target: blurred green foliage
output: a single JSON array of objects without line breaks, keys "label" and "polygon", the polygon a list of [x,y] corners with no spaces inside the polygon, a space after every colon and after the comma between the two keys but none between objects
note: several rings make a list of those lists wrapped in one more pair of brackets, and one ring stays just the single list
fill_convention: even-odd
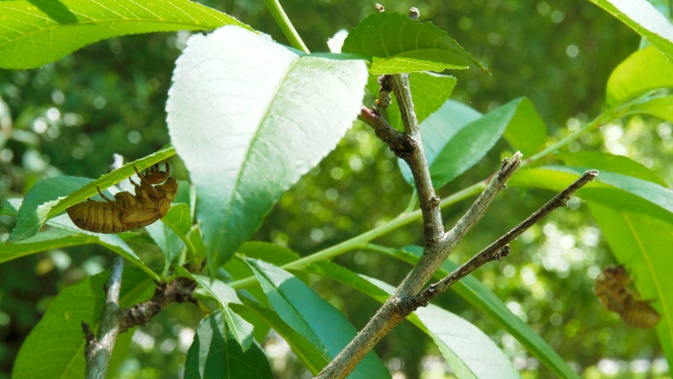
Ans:
[{"label": "blurred green foliage", "polygon": [[[20,196],[37,181],[52,175],[98,176],[106,171],[115,152],[131,160],[153,152],[168,142],[164,108],[173,65],[190,33],[182,32],[116,38],[95,44],[57,62],[31,71],[0,71],[0,123],[0,200]],[[483,113],[522,95],[529,96],[555,138],[561,138],[602,109],[607,78],[613,68],[638,47],[639,37],[621,23],[588,2],[451,0],[383,3],[389,12],[406,12],[411,5],[419,8],[422,20],[431,20],[492,69],[492,77],[475,70],[452,72],[459,80],[454,96]],[[475,274],[586,377],[636,376],[661,370],[662,356],[655,332],[634,329],[600,307],[592,292],[595,275],[612,259],[599,231],[581,203],[575,201],[523,235],[503,263],[487,265]],[[369,229],[401,212],[407,206],[412,190],[399,173],[396,159],[368,128],[357,122],[335,151],[284,195],[254,238],[285,245],[301,254],[317,251]],[[0,265],[0,377],[8,377],[18,347],[56,293],[64,287],[109,266],[110,253],[88,246],[64,251],[52,251]],[[124,378],[179,378],[185,353],[202,312],[189,305],[173,305],[136,333],[132,350],[117,376]],[[672,124],[645,118],[632,118],[621,124],[612,124],[568,147],[572,150],[591,149],[627,154],[649,167],[673,185],[673,166],[664,163],[673,151]],[[315,2],[287,0],[283,6],[311,51],[327,51],[326,40],[340,29],[350,29],[373,10],[371,3],[348,4],[327,0]],[[551,196],[549,192],[511,189],[497,199],[482,222],[468,236],[451,259],[463,261],[517,223]],[[391,369],[414,379],[442,367],[432,343],[410,324],[402,324],[375,348]],[[438,298],[439,304],[467,318],[495,338],[527,378],[545,378],[553,375],[525,353],[511,336],[505,335],[452,292]],[[334,283],[318,280],[312,286],[346,314],[356,327],[362,327],[379,305]],[[361,251],[338,257],[337,262],[357,271],[397,285],[409,268],[375,252]],[[286,40],[260,1],[205,2],[270,35],[283,44]],[[448,195],[491,174],[508,147],[502,142],[482,162],[439,192]],[[375,242],[395,247],[423,243],[420,224],[412,224]],[[303,370],[295,360],[279,357],[271,360],[279,377],[299,377]],[[469,204],[465,202],[444,211],[445,220],[456,220]],[[0,215],[0,234],[9,233],[14,219]],[[283,353],[283,344],[271,338],[266,347]],[[146,250],[148,261],[161,264],[157,254]],[[148,247],[139,240],[137,252]]]}]

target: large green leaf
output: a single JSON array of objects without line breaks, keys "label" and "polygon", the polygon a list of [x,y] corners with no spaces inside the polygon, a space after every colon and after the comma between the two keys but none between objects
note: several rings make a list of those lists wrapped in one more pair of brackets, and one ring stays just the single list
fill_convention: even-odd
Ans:
[{"label": "large green leaf", "polygon": [[659,312],[662,317],[657,327],[657,333],[668,361],[673,363],[673,290],[673,274],[673,263],[671,247],[673,243],[673,225],[662,222],[646,215],[620,211],[595,204],[590,204],[591,211],[598,223],[605,238],[618,261],[627,267],[643,300],[654,300],[652,306]]},{"label": "large green leaf", "polygon": [[68,176],[48,178],[35,184],[27,193],[18,214],[16,226],[8,238],[8,242],[13,242],[36,235],[42,228],[47,220],[63,212],[69,207],[97,194],[97,187],[103,190],[129,177],[135,173],[134,166],[140,171],[166,159],[176,153],[170,145],[148,156],[126,164],[120,168],[104,175],[96,180],[85,178]]},{"label": "large green leaf", "polygon": [[[567,378],[577,378],[578,376],[558,354],[529,326],[509,310],[503,301],[474,276],[468,275],[453,285],[450,289],[466,300],[480,312],[489,318],[496,324],[515,338],[537,359],[560,377]],[[416,264],[423,252],[423,248],[419,246],[409,246],[401,250],[385,249],[381,251],[405,262],[412,264]],[[443,278],[458,268],[457,264],[447,259],[437,271],[434,276],[438,280]]]},{"label": "large green leaf", "polygon": [[188,235],[192,226],[189,205],[182,203],[172,205],[160,222],[153,223],[145,228],[150,236],[161,250],[164,256],[165,263],[164,270],[164,274],[167,273],[172,261],[183,252],[186,246],[190,246],[189,250],[193,252],[194,248],[189,240]]},{"label": "large green leaf", "polygon": [[[289,325],[330,358],[334,358],[356,335],[356,330],[338,310],[321,298],[301,281],[282,269],[260,260],[246,259],[263,288],[265,293],[277,314]],[[349,378],[383,378],[390,377],[390,373],[372,350],[358,365]]]},{"label": "large green leaf", "polygon": [[443,31],[429,22],[422,23],[399,14],[389,13],[375,13],[362,20],[360,24],[350,32],[342,47],[343,52],[365,54],[372,57],[370,73],[375,75],[425,71],[435,71],[440,72],[446,69],[464,69],[473,64],[485,69],[484,65],[475,59],[456,42]]},{"label": "large green leaf", "polygon": [[613,70],[608,80],[606,94],[607,98],[606,101],[608,105],[614,105],[643,94],[649,91],[661,88],[669,88],[673,87],[673,64],[669,57],[664,56],[659,50],[654,47],[650,47],[637,51],[622,62]]},{"label": "large green leaf", "polygon": [[241,244],[253,234],[273,205],[284,192],[334,148],[359,113],[367,77],[366,64],[363,60],[331,59],[325,56],[298,55],[294,51],[242,28],[224,27],[207,36],[192,36],[177,63],[167,105],[168,125],[172,141],[188,169],[197,191],[197,218],[201,224],[210,264],[215,267],[226,261]]},{"label": "large green leaf", "polygon": [[244,26],[240,22],[227,15],[197,3],[186,0],[165,0],[153,2],[146,2],[134,0],[115,0],[102,2],[71,0],[33,0],[29,1],[0,1],[0,68],[11,69],[34,68],[56,60],[86,45],[108,38],[123,35],[163,31],[192,30],[207,30],[230,24]]},{"label": "large green leaf", "polygon": [[646,1],[620,0],[589,0],[604,9],[609,13],[620,20],[649,41],[666,55],[669,59],[673,59],[673,25],[651,4]]},{"label": "large green leaf", "polygon": [[6,244],[5,241],[0,241],[0,263],[4,262],[28,255],[52,249],[62,248],[66,247],[96,243],[96,238],[94,237],[59,229],[54,229],[43,232],[37,235],[12,244]]},{"label": "large green leaf", "polygon": [[222,312],[218,311],[201,320],[192,344],[188,352],[185,364],[185,378],[218,378],[237,379],[241,378],[260,379],[269,379],[273,378],[270,365],[262,349],[255,342],[248,350],[243,350],[229,330]]},{"label": "large green leaf", "polygon": [[[516,378],[520,376],[504,353],[494,344],[492,340],[472,324],[454,314],[434,305],[430,305],[418,309],[411,315],[406,318],[427,334],[432,337],[454,372],[459,378]],[[369,296],[383,304],[394,290],[392,286],[378,280],[354,273],[338,265],[328,262],[321,262],[306,268],[308,272],[327,277],[353,288]]]},{"label": "large green leaf", "polygon": [[[451,101],[446,102],[441,108],[421,124],[421,131],[434,187],[439,188],[451,181],[481,160],[503,135],[514,148],[530,155],[546,141],[546,128],[528,98],[517,98],[481,117],[479,113],[464,105]],[[408,181],[412,183],[412,176],[406,165],[402,165],[402,173]]]},{"label": "large green leaf", "polygon": [[[85,374],[84,346],[85,342],[81,324],[84,320],[94,331],[98,328],[105,294],[102,288],[110,273],[104,272],[65,289],[55,298],[40,321],[31,332],[21,347],[13,368],[12,377],[17,379],[74,378],[83,378]],[[139,271],[127,268],[124,272],[120,297],[120,307],[128,307],[151,297],[154,289],[151,278]],[[117,366],[124,357],[130,342],[131,332],[120,334],[113,353],[113,361]]]}]

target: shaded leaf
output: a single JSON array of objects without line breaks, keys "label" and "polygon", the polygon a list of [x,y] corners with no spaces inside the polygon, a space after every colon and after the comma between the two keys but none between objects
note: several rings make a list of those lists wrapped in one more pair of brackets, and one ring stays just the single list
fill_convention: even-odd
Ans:
[{"label": "shaded leaf", "polygon": [[642,0],[590,0],[624,23],[654,45],[670,59],[673,59],[673,25],[654,7],[649,2]]},{"label": "shaded leaf", "polygon": [[[441,107],[450,97],[456,85],[457,81],[455,77],[447,75],[443,75],[430,72],[416,72],[410,74],[409,79],[411,92],[414,104],[414,108],[417,119],[420,124]],[[399,130],[403,130],[403,126],[397,101],[393,100],[391,104],[386,110],[388,123]],[[378,92],[378,82],[376,89]]]},{"label": "shaded leaf", "polygon": [[136,0],[117,0],[104,2],[69,0],[33,0],[29,1],[0,1],[0,68],[11,69],[34,68],[56,60],[86,45],[115,36],[162,31],[195,30],[213,29],[227,24],[244,25],[233,18],[216,10],[188,0],[163,0],[159,2],[140,2]]},{"label": "shaded leaf", "polygon": [[[332,359],[349,343],[356,334],[356,330],[344,317],[339,311],[321,298],[301,281],[282,269],[260,260],[245,259],[253,270],[271,304],[281,319],[302,335],[312,344]],[[362,360],[349,377],[354,378],[381,378],[390,377],[390,373],[373,351]]]},{"label": "shaded leaf", "polygon": [[280,196],[334,147],[359,113],[367,74],[364,60],[338,60],[307,55],[300,56],[285,47],[244,29],[235,27],[224,27],[207,36],[192,36],[177,63],[167,105],[169,131],[174,144],[184,162],[197,189],[197,218],[201,224],[209,262],[213,268],[228,260],[241,243],[251,236]]},{"label": "shaded leaf", "polygon": [[28,255],[48,250],[73,246],[96,243],[96,238],[89,236],[60,229],[52,229],[23,240],[8,245],[4,242],[0,242],[0,263],[4,262]]},{"label": "shaded leaf", "polygon": [[[426,154],[430,167],[431,178],[435,188],[439,188],[451,181],[481,160],[503,135],[514,148],[530,153],[534,152],[546,139],[546,127],[527,98],[518,98],[496,109],[480,118],[473,118],[477,115],[466,107],[457,105],[453,102],[448,103],[424,122],[421,126],[421,132],[429,134],[427,138],[423,135],[424,145],[426,140],[431,141]],[[461,121],[453,121],[447,124],[445,120],[456,118]],[[411,181],[410,171],[404,177]],[[474,119],[465,125],[462,120]]]},{"label": "shaded leaf", "polygon": [[485,70],[485,66],[474,58],[443,31],[429,22],[423,23],[400,14],[388,13],[376,13],[368,16],[355,28],[349,33],[342,47],[342,52],[347,52],[365,54],[372,57],[372,63],[369,70],[373,75],[425,71],[435,71],[440,72],[446,69],[464,69],[473,64]]},{"label": "shaded leaf", "polygon": [[[577,378],[578,376],[558,354],[529,326],[511,311],[502,300],[475,277],[468,275],[453,285],[451,289],[467,301],[479,311],[489,318],[497,325],[517,339],[527,350],[541,362],[560,377],[567,378]],[[419,246],[408,246],[401,250],[388,249],[385,253],[391,253],[396,258],[411,264],[416,264],[424,249]],[[457,264],[447,259],[433,277],[439,280],[458,268]]]},{"label": "shaded leaf", "polygon": [[662,186],[666,186],[666,184],[662,179],[649,169],[643,165],[625,156],[616,155],[595,151],[582,151],[580,152],[566,152],[554,154],[553,158],[562,160],[566,165],[590,169],[596,169],[600,172],[606,171],[624,175],[658,184]]},{"label": "shaded leaf", "polygon": [[[40,321],[31,332],[22,345],[14,365],[12,377],[25,379],[34,378],[38,379],[53,378],[85,378],[84,339],[81,322],[85,322],[94,330],[98,328],[105,294],[102,288],[110,273],[104,272],[65,289],[55,298]],[[120,307],[127,307],[150,298],[155,290],[152,280],[138,270],[127,268],[123,274],[120,298]],[[124,357],[130,343],[132,332],[119,334],[113,354],[113,361],[117,366]],[[112,362],[110,372],[114,372]]]},{"label": "shaded leaf", "polygon": [[187,354],[185,365],[185,378],[228,378],[232,379],[245,378],[273,378],[270,365],[262,349],[254,342],[246,352],[242,350],[240,346],[230,333],[225,323],[222,311],[218,311],[201,320],[192,344]]},{"label": "shaded leaf", "polygon": [[[417,309],[413,314],[407,317],[408,320],[432,337],[454,372],[459,378],[511,378],[520,376],[504,353],[494,344],[490,338],[469,322],[443,309],[431,304],[431,305]],[[386,301],[395,288],[378,280],[354,273],[341,266],[327,262],[319,262],[307,268],[309,272],[330,278],[349,286],[369,296],[382,303]]]}]

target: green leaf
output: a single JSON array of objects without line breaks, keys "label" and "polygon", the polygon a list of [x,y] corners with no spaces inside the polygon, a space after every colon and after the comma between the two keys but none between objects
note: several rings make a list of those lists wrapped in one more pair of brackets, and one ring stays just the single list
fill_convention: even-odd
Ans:
[{"label": "green leaf", "polygon": [[673,95],[668,95],[649,99],[641,103],[635,105],[630,108],[630,112],[637,113],[643,113],[648,114],[666,121],[673,122]]},{"label": "green leaf", "polygon": [[[567,378],[577,378],[578,376],[558,354],[529,326],[509,310],[503,301],[475,277],[468,275],[450,288],[467,301],[481,313],[487,316],[497,325],[517,339],[527,350],[541,362],[560,377]],[[384,252],[396,258],[413,265],[418,261],[423,252],[422,246],[409,246],[401,250],[386,249]],[[458,268],[457,264],[447,259],[433,277],[439,280]]]},{"label": "green leaf", "polygon": [[[450,97],[456,85],[457,81],[455,77],[447,75],[443,75],[430,72],[416,72],[410,74],[409,78],[411,91],[414,104],[414,108],[418,122],[421,123],[440,108]],[[387,119],[390,124],[398,130],[403,130],[402,122],[397,101],[393,100],[390,106],[386,109]],[[376,89],[378,92],[378,82]]]},{"label": "green leaf", "polygon": [[[22,345],[14,365],[12,377],[25,379],[64,378],[81,378],[85,377],[84,340],[81,323],[85,322],[94,330],[98,328],[105,294],[102,288],[110,273],[104,272],[65,289],[55,298],[40,321],[31,332]],[[150,278],[140,271],[128,268],[124,271],[120,296],[120,307],[127,307],[148,299],[152,296],[154,286]],[[118,365],[124,357],[130,342],[132,332],[120,334],[114,349],[113,360]]]},{"label": "green leaf", "polygon": [[625,156],[614,155],[602,152],[592,151],[583,151],[581,152],[568,152],[558,153],[552,157],[558,159],[570,166],[580,167],[589,169],[596,169],[600,172],[606,171],[624,175],[658,184],[666,187],[666,183],[652,171],[643,165]]},{"label": "green leaf", "polygon": [[86,231],[80,229],[74,225],[67,215],[62,215],[50,220],[48,224],[56,227],[92,237],[96,243],[120,255],[143,270],[148,275],[156,281],[161,281],[160,277],[141,260],[122,238],[115,234],[103,234]]},{"label": "green leaf", "polygon": [[[168,125],[172,141],[184,162],[197,189],[197,218],[201,225],[210,265],[215,268],[230,258],[234,251],[251,236],[279,197],[334,147],[359,114],[367,75],[365,62],[360,60],[337,60],[307,55],[300,56],[285,47],[244,29],[235,27],[224,27],[207,36],[192,36],[177,63],[167,105]],[[199,132],[193,133],[196,125]]]},{"label": "green leaf", "polygon": [[323,351],[312,344],[305,337],[295,330],[281,319],[276,312],[260,305],[252,304],[247,304],[243,306],[232,304],[231,308],[246,319],[250,321],[254,318],[261,319],[274,329],[290,346],[292,350],[299,359],[314,375],[320,372],[320,370],[328,364],[330,360]]},{"label": "green leaf", "polygon": [[367,17],[354,29],[350,32],[342,47],[343,52],[365,54],[372,57],[372,63],[369,70],[374,75],[424,71],[435,71],[440,72],[446,69],[464,69],[474,64],[486,71],[485,66],[474,58],[443,31],[429,22],[423,23],[399,14],[387,13],[376,13]]},{"label": "green leaf", "polygon": [[[546,141],[546,127],[527,98],[518,98],[496,109],[480,118],[475,119],[476,114],[465,107],[448,102],[421,125],[421,130],[432,179],[435,188],[440,188],[451,181],[481,160],[503,135],[514,148],[530,154]],[[406,169],[405,178],[411,182],[411,173]],[[447,124],[446,120],[453,118],[457,119]],[[468,119],[472,122],[465,123]]]},{"label": "green leaf", "polygon": [[0,243],[0,264],[4,262],[28,255],[48,250],[73,246],[96,243],[96,238],[94,237],[59,229],[51,229],[32,237],[12,244]]},{"label": "green leaf", "polygon": [[104,2],[69,0],[35,0],[31,1],[0,1],[0,68],[11,69],[34,68],[61,58],[70,53],[89,44],[112,37],[131,34],[185,30],[207,30],[230,24],[244,26],[242,23],[227,15],[197,3],[186,0],[164,0],[157,2],[142,2],[135,0],[121,0]]},{"label": "green leaf", "polygon": [[[673,190],[648,181],[620,174],[602,171],[596,180],[576,192],[577,196],[585,200],[621,211],[626,211],[648,215],[673,225]],[[508,182],[509,186],[546,188],[555,191],[561,191],[577,179],[587,168],[560,166],[546,166],[539,168],[521,170],[514,174]]]},{"label": "green leaf", "polygon": [[191,219],[189,205],[182,203],[178,204],[174,204],[160,221],[145,227],[148,233],[163,253],[165,261],[165,265],[164,272],[167,272],[170,265],[173,260],[182,253],[186,246],[191,244],[188,237],[191,227]]},{"label": "green leaf", "polygon": [[126,164],[120,168],[102,176],[96,180],[85,178],[68,176],[48,178],[35,184],[28,192],[23,202],[17,218],[17,225],[10,235],[8,241],[13,242],[33,236],[39,232],[47,220],[63,212],[69,207],[97,194],[97,187],[103,190],[129,177],[135,173],[133,166],[141,171],[175,154],[173,147],[166,147],[155,153],[143,158]]},{"label": "green leaf", "polygon": [[595,204],[590,204],[591,211],[599,225],[602,233],[612,250],[617,260],[628,269],[642,299],[655,301],[651,304],[662,317],[656,329],[665,354],[669,362],[673,362],[673,292],[669,289],[673,288],[673,260],[671,260],[671,246],[673,246],[673,225],[665,223],[645,215],[623,212]]},{"label": "green leaf", "polygon": [[[430,305],[418,309],[406,319],[432,337],[454,372],[460,378],[511,378],[520,376],[504,353],[494,344],[492,340],[472,324],[457,316],[434,305]],[[355,289],[382,303],[386,301],[395,288],[378,280],[354,273],[343,267],[329,262],[320,262],[310,266],[306,270],[312,273],[330,278]]]},{"label": "green leaf", "polygon": [[673,87],[673,63],[657,49],[654,47],[649,47],[635,52],[616,67],[611,74],[608,80],[606,94],[606,103],[610,106],[623,102],[656,89]]},{"label": "green leaf", "polygon": [[227,328],[222,312],[218,311],[201,320],[192,344],[188,352],[185,364],[185,378],[228,378],[232,379],[245,378],[273,378],[270,365],[262,349],[255,342],[247,351],[243,351]]},{"label": "green leaf", "polygon": [[253,326],[231,310],[229,306],[231,303],[236,304],[243,304],[238,297],[235,290],[223,282],[217,279],[211,279],[207,277],[199,275],[191,275],[188,271],[181,267],[176,267],[176,272],[184,274],[193,279],[215,299],[220,303],[223,308],[222,311],[228,326],[234,337],[244,353],[250,348],[253,341]]},{"label": "green leaf", "polygon": [[[301,281],[282,269],[260,260],[245,259],[253,270],[274,309],[283,320],[331,359],[335,357],[352,339],[356,334],[356,330],[337,309],[322,299]],[[390,377],[390,373],[373,351],[364,358],[349,377],[354,378],[381,378]]]},{"label": "green leaf", "polygon": [[649,3],[645,1],[602,0],[590,0],[624,23],[650,42],[665,54],[669,59],[673,59],[673,25],[655,8]]}]

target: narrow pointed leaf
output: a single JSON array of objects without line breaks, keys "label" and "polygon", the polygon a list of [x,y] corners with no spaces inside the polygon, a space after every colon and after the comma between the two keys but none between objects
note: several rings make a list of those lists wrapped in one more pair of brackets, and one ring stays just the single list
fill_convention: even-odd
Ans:
[{"label": "narrow pointed leaf", "polygon": [[[406,319],[433,338],[445,358],[456,375],[461,378],[516,378],[520,376],[504,353],[493,343],[491,339],[472,324],[448,311],[432,305],[418,309]],[[305,269],[309,272],[329,278],[349,286],[369,296],[382,303],[386,301],[395,288],[376,279],[354,273],[343,267],[329,262],[320,262]]]},{"label": "narrow pointed leaf", "polygon": [[[332,358],[336,356],[356,334],[356,330],[337,309],[322,299],[301,281],[282,269],[260,260],[245,259],[253,270],[274,309],[283,320],[315,346]],[[391,377],[389,372],[374,352],[369,352],[348,378],[380,378]]]},{"label": "narrow pointed leaf", "polygon": [[[601,171],[596,181],[590,183],[575,193],[577,196],[587,201],[602,205],[620,211],[625,211],[644,214],[673,225],[673,190],[655,183],[621,174],[605,171]],[[589,168],[562,166],[546,166],[539,168],[520,170],[512,176],[507,185],[514,186],[546,188],[555,191],[561,191],[575,180]]]},{"label": "narrow pointed leaf", "polygon": [[233,18],[216,10],[188,0],[164,0],[156,2],[143,2],[135,0],[115,0],[102,2],[70,0],[51,1],[47,0],[35,0],[31,1],[0,1],[0,68],[11,69],[34,68],[56,60],[86,45],[112,37],[131,34],[185,30],[204,30],[213,29],[227,24],[244,25]]},{"label": "narrow pointed leaf", "polygon": [[653,300],[651,305],[661,314],[661,319],[656,329],[665,354],[669,362],[673,361],[673,292],[669,289],[673,287],[673,261],[671,257],[671,246],[673,246],[673,225],[662,222],[646,215],[620,211],[596,204],[590,204],[591,211],[599,225],[602,233],[616,257],[618,262],[625,265],[631,276],[643,300]]},{"label": "narrow pointed leaf", "polygon": [[217,311],[201,320],[192,344],[188,352],[185,364],[185,378],[189,379],[200,378],[219,378],[236,379],[240,378],[261,379],[273,379],[270,365],[262,349],[255,342],[247,351],[243,351],[228,329],[222,311]]},{"label": "narrow pointed leaf", "polygon": [[[510,310],[500,298],[475,277],[468,275],[452,286],[451,290],[466,300],[480,312],[489,318],[497,325],[517,339],[527,350],[541,362],[560,377],[567,378],[578,378],[578,376],[558,354],[529,326]],[[423,248],[419,246],[408,246],[401,250],[386,249],[384,252],[396,258],[413,265],[417,263],[423,252]],[[433,276],[438,280],[443,278],[458,268],[457,264],[447,259]]]},{"label": "narrow pointed leaf", "polygon": [[[439,188],[448,183],[467,170],[483,158],[503,135],[514,148],[529,154],[537,150],[546,141],[546,128],[528,98],[518,98],[479,118],[477,112],[466,106],[450,101],[431,116],[420,126],[434,188]],[[406,169],[402,171],[408,181],[412,181],[411,172]]]},{"label": "narrow pointed leaf", "polygon": [[[40,321],[31,332],[22,345],[13,368],[12,377],[25,379],[66,378],[85,378],[84,340],[81,323],[85,322],[94,330],[98,328],[105,294],[102,288],[110,273],[104,272],[65,289],[55,298]],[[138,302],[149,299],[152,295],[154,287],[150,278],[142,272],[131,268],[124,271],[119,306],[128,307]],[[124,357],[130,343],[132,331],[119,335],[113,354],[113,365],[118,365]]]},{"label": "narrow pointed leaf", "polygon": [[631,28],[655,46],[669,58],[673,60],[673,25],[651,4],[647,1],[643,0],[589,0],[599,6]]},{"label": "narrow pointed leaf", "polygon": [[370,73],[374,75],[424,71],[435,71],[440,72],[446,69],[464,69],[473,64],[485,70],[485,66],[474,58],[446,33],[429,22],[423,23],[409,18],[400,14],[388,13],[375,13],[362,20],[360,24],[350,32],[342,47],[342,52],[365,54],[372,57]]},{"label": "narrow pointed leaf", "polygon": [[210,265],[216,267],[227,260],[240,245],[253,234],[273,205],[284,192],[334,148],[359,113],[367,75],[365,62],[361,60],[340,60],[306,55],[300,56],[291,50],[245,29],[234,27],[224,27],[207,36],[192,36],[177,63],[167,105],[168,125],[172,141],[186,165],[197,191],[197,218],[201,224]]},{"label": "narrow pointed leaf", "polygon": [[8,245],[4,241],[0,243],[0,263],[4,262],[28,255],[52,249],[62,248],[80,245],[91,244],[97,242],[94,237],[59,229],[52,229],[23,240]]}]

